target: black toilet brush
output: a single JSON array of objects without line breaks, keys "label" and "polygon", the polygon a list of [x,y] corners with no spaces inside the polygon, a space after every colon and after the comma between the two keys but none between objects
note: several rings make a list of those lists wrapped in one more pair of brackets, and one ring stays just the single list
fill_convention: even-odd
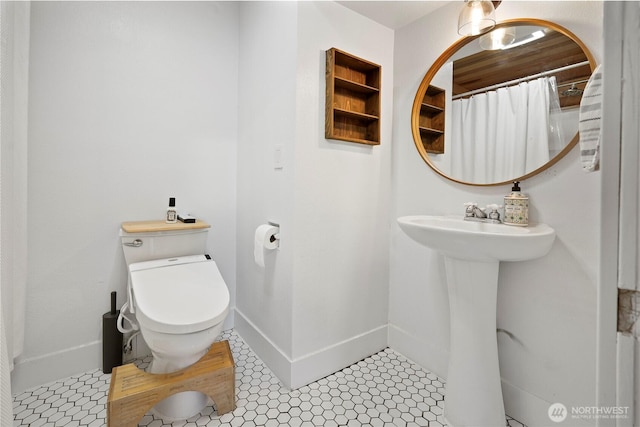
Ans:
[{"label": "black toilet brush", "polygon": [[111,373],[113,368],[114,367],[122,365],[123,335],[117,328],[117,322],[120,311],[116,309],[116,293],[114,290],[111,294],[111,310],[103,315],[103,373]]}]

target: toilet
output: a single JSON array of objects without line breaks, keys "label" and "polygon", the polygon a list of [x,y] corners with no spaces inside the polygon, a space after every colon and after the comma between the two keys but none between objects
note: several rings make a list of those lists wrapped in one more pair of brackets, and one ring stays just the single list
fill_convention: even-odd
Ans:
[{"label": "toilet", "polygon": [[[153,359],[147,371],[151,373],[167,373],[174,372],[194,364],[204,355],[220,333],[229,309],[229,292],[214,260],[205,253],[209,225],[201,221],[191,224],[167,224],[163,221],[123,222],[120,233],[123,250],[129,274],[127,290],[129,299],[122,309],[118,324],[123,330],[123,319],[131,323],[132,329],[138,329],[153,355]],[[197,414],[207,405],[208,397],[201,392],[181,392],[165,399],[155,406],[152,411],[166,421],[185,420]]]}]

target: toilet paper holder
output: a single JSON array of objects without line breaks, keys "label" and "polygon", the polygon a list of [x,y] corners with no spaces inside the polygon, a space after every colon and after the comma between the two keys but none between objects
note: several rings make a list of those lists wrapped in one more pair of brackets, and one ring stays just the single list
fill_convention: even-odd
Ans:
[{"label": "toilet paper holder", "polygon": [[277,239],[278,241],[280,240],[280,236],[279,229],[280,228],[279,224],[275,223],[271,221],[266,222],[270,225],[278,228],[278,233],[275,234],[271,236],[270,237],[269,239],[271,243],[275,242]]},{"label": "toilet paper holder", "polygon": [[265,257],[266,253],[271,251],[276,250],[280,247],[280,241],[279,237],[280,229],[279,224],[269,221],[268,223],[260,225],[256,228],[254,242],[254,261],[259,267],[264,268],[265,266]]}]

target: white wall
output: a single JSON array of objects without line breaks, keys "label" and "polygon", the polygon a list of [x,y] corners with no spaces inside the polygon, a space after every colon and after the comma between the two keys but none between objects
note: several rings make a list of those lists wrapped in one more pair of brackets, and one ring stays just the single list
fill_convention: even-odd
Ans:
[{"label": "white wall", "polygon": [[[515,339],[501,332],[498,336],[500,362],[507,413],[528,425],[548,425],[547,409],[550,403],[560,402],[568,406],[591,406],[595,404],[595,363],[596,289],[600,211],[600,173],[585,174],[580,169],[577,146],[562,160],[545,172],[522,183],[523,191],[530,195],[530,220],[549,223],[558,233],[550,254],[539,260],[501,265],[498,301],[498,328],[508,331]],[[462,214],[464,201],[477,201],[482,205],[501,201],[510,186],[488,187],[468,187],[448,181],[433,172],[421,159],[414,146],[409,125],[412,101],[422,78],[431,63],[458,38],[455,25],[460,6],[454,3],[396,32],[395,61],[392,241],[389,310],[390,346],[446,379],[449,342],[448,299],[442,259],[436,253],[413,242],[395,224],[395,217],[411,214]],[[538,2],[503,2],[496,12],[500,20],[521,17],[534,17],[555,22],[567,28],[583,40],[598,60],[602,59],[602,2],[546,2],[542,8]]]},{"label": "white wall", "polygon": [[[240,8],[239,125],[237,194],[237,306],[236,329],[284,383],[290,382],[289,358],[292,350],[293,220],[293,193],[295,165],[293,159],[295,149],[296,87],[297,5],[293,2],[242,2]],[[253,246],[255,229],[269,220],[280,225],[280,249],[266,255],[264,271],[253,262]],[[283,168],[276,170],[273,163],[273,150],[278,145],[282,146]]]},{"label": "white wall", "polygon": [[235,259],[238,38],[238,5],[234,3],[128,2],[36,2],[32,3],[29,108],[28,186],[28,276],[25,350],[13,374],[14,392],[34,385],[101,366],[101,316],[109,309],[109,292],[117,290],[119,306],[125,301],[125,267],[118,237],[120,221],[163,218],[169,196],[176,196],[178,208],[187,210],[210,223],[209,249],[226,281],[235,305]]},{"label": "white wall", "polygon": [[[293,357],[303,377],[318,364],[325,363],[324,371],[307,376],[307,381],[319,378],[386,347],[389,249],[388,209],[390,197],[390,176],[392,137],[393,63],[394,32],[333,2],[299,2],[296,141],[295,236],[293,336],[294,340]],[[381,143],[377,147],[324,139],[325,67],[325,51],[334,47],[381,65]]]},{"label": "white wall", "polygon": [[[241,70],[243,74],[241,92],[238,198],[238,305],[237,330],[286,385],[295,388],[331,373],[386,346],[388,275],[388,205],[389,199],[393,73],[393,32],[333,2],[259,2],[242,7],[241,31],[242,37]],[[333,46],[383,66],[381,145],[373,147],[324,139],[325,51]],[[252,259],[253,232],[258,225],[267,221],[279,222],[281,229],[281,248],[269,256],[264,272],[254,265]],[[284,170],[273,170],[273,147],[278,144],[284,147]],[[259,80],[251,79],[257,72]]]}]

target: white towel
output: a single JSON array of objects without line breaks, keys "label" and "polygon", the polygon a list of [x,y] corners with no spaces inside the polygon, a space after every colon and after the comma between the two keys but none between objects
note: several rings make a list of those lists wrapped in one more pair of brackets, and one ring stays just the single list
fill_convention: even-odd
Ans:
[{"label": "white towel", "polygon": [[582,167],[585,172],[591,172],[597,170],[599,161],[599,155],[601,135],[602,88],[602,79],[603,67],[601,63],[596,68],[587,82],[580,104],[579,123],[580,151],[580,159]]}]

